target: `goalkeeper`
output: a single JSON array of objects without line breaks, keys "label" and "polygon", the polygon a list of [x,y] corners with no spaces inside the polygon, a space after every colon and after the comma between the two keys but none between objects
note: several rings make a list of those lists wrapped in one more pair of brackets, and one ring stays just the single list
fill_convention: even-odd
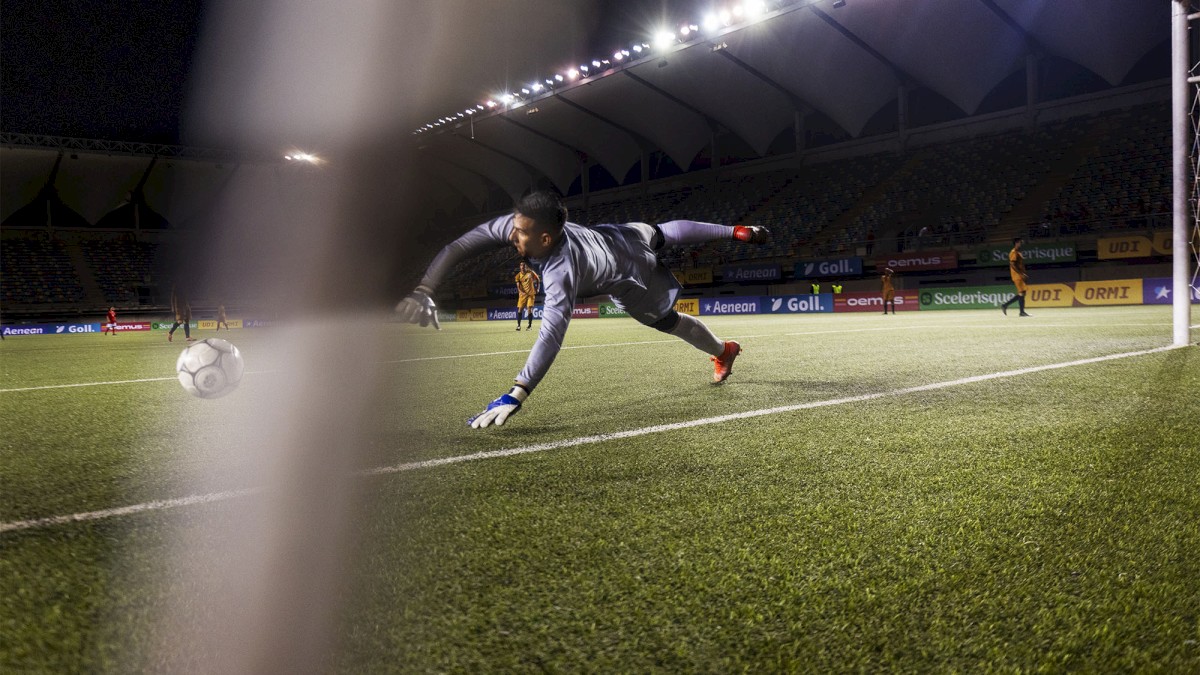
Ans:
[{"label": "goalkeeper", "polygon": [[399,320],[426,325],[437,312],[431,295],[459,261],[497,247],[512,246],[521,257],[533,259],[541,269],[545,301],[539,335],[511,390],[488,404],[485,410],[467,421],[474,429],[502,423],[518,410],[547,372],[561,348],[577,298],[606,294],[638,322],[679,338],[711,356],[714,366],[713,383],[721,383],[728,377],[741,346],[736,342],[719,340],[699,319],[673,309],[681,287],[670,271],[657,258],[657,252],[667,246],[731,240],[760,244],[767,242],[769,231],[761,227],[728,226],[683,220],[670,221],[655,226],[639,223],[585,227],[567,221],[567,209],[556,194],[543,191],[524,196],[515,206],[514,213],[481,224],[444,248],[433,260],[417,288],[396,306]]}]

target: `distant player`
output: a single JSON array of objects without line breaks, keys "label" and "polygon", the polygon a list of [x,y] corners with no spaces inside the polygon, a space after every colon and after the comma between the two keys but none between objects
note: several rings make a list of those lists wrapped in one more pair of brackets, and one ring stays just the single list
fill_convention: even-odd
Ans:
[{"label": "distant player", "polygon": [[180,299],[177,295],[174,289],[172,289],[171,298],[171,309],[174,316],[175,320],[168,333],[168,342],[172,341],[175,330],[182,324],[187,342],[194,341],[190,336],[190,331],[191,311],[190,302],[186,298]]},{"label": "distant player", "polygon": [[218,306],[216,324],[216,332],[220,330],[222,324],[224,324],[226,330],[230,331],[226,316],[226,311],[222,303]]},{"label": "distant player", "polygon": [[116,331],[117,316],[116,314],[115,307],[110,307],[107,314],[106,321],[103,332],[103,334],[110,334],[115,335]]},{"label": "distant player", "polygon": [[520,331],[520,327],[523,311],[527,311],[528,317],[527,330],[531,329],[535,299],[537,293],[540,289],[540,277],[522,261],[519,265],[519,270],[514,279],[518,291],[517,314],[517,331]]},{"label": "distant player", "polygon": [[399,320],[425,323],[437,311],[431,295],[459,261],[498,247],[512,246],[521,257],[530,259],[541,268],[545,299],[540,333],[512,389],[487,405],[484,411],[467,420],[474,429],[503,424],[509,416],[516,413],[547,372],[561,348],[577,298],[606,294],[638,322],[679,338],[711,356],[714,366],[713,383],[725,382],[741,349],[737,342],[720,340],[698,319],[673,309],[681,287],[669,269],[657,259],[657,253],[668,246],[731,240],[766,244],[770,233],[762,227],[729,226],[681,220],[652,225],[641,223],[585,227],[567,221],[567,209],[556,194],[536,191],[520,199],[513,212],[484,223],[441,250],[414,291],[396,306]]},{"label": "distant player", "polygon": [[1024,241],[1020,236],[1013,239],[1013,247],[1010,252],[1009,256],[1010,276],[1016,288],[1016,294],[1010,299],[1001,305],[1002,311],[1006,316],[1008,307],[1015,302],[1019,303],[1019,317],[1027,317],[1032,316],[1025,311],[1025,300],[1028,277],[1023,256],[1020,252]]},{"label": "distant player", "polygon": [[883,314],[887,316],[889,303],[891,306],[893,316],[896,312],[894,299],[895,293],[893,282],[893,277],[894,271],[890,268],[886,268],[881,276],[882,289],[881,291],[884,308]]}]

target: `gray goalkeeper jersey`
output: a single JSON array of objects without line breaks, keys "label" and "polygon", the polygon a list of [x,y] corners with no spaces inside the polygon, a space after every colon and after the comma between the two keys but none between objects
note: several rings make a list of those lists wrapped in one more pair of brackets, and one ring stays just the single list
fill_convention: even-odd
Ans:
[{"label": "gray goalkeeper jersey", "polygon": [[[561,240],[545,258],[532,260],[541,270],[545,301],[539,335],[524,367],[516,379],[531,391],[541,380],[560,351],[577,297],[607,295],[641,321],[651,322],[667,314],[673,306],[679,287],[668,270],[659,263],[645,236],[646,226],[602,225],[588,227],[566,222]],[[514,217],[511,213],[478,226],[444,248],[434,259],[420,283],[434,291],[459,261],[499,247],[509,246]]]}]

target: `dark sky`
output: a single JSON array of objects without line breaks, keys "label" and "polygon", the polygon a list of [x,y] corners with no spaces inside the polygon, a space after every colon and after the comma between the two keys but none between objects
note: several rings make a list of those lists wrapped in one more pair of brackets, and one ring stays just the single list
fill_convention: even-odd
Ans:
[{"label": "dark sky", "polygon": [[[175,144],[185,141],[180,131],[207,6],[203,0],[6,0],[0,13],[0,123],[2,131]],[[664,17],[687,20],[696,0],[546,0],[578,6],[582,18],[571,29],[572,54],[560,54],[562,38],[545,58],[527,44],[520,58],[489,58],[468,68],[458,89],[446,94],[447,101],[430,101],[430,110],[448,113],[471,104],[496,83],[514,82],[544,73],[525,72],[532,62],[544,61],[547,72],[560,60],[600,57],[645,36],[646,28],[661,23]],[[482,0],[480,7],[499,7],[498,3]]]}]

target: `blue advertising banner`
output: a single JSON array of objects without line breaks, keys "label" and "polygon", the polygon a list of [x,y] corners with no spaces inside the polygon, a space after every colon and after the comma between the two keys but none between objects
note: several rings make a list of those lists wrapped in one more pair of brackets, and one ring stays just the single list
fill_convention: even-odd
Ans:
[{"label": "blue advertising banner", "polygon": [[[517,317],[517,309],[514,307],[510,308],[492,308],[487,310],[487,320],[498,320],[515,321]],[[541,320],[543,308],[540,304],[533,307],[533,315],[536,320]]]},{"label": "blue advertising banner", "polygon": [[510,298],[515,299],[518,295],[518,291],[515,284],[510,283],[501,285],[497,284],[489,285],[487,289],[487,296],[495,298]]},{"label": "blue advertising banner", "polygon": [[102,329],[100,323],[65,323],[63,324],[36,324],[4,326],[2,332],[4,336],[29,335],[100,333]]},{"label": "blue advertising banner", "polygon": [[699,299],[700,315],[758,314],[763,305],[761,297],[749,297],[709,298]]},{"label": "blue advertising banner", "polygon": [[861,276],[863,268],[863,261],[861,257],[848,257],[844,258],[819,260],[796,263],[794,267],[794,277],[799,278],[815,278]]},{"label": "blue advertising banner", "polygon": [[763,264],[755,265],[730,265],[722,268],[722,279],[727,282],[732,281],[742,282],[775,281],[783,279],[781,265]]},{"label": "blue advertising banner", "polygon": [[[1143,304],[1173,304],[1173,279],[1165,277],[1163,278],[1145,278],[1142,285],[1143,293]],[[1192,304],[1200,303],[1200,287],[1191,286],[1191,300]]]},{"label": "blue advertising banner", "polygon": [[773,296],[765,298],[763,311],[767,313],[819,313],[834,312],[833,293],[822,293],[816,295],[812,294],[804,295]]}]

